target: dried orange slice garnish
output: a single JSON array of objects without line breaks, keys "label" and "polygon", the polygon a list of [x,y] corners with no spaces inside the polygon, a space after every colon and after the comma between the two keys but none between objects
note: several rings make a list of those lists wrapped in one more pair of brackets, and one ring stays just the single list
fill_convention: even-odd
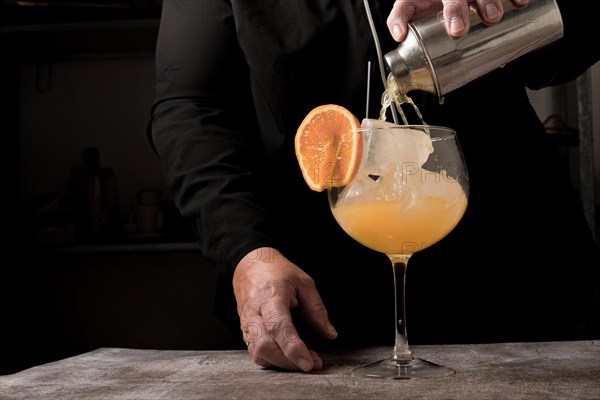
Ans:
[{"label": "dried orange slice garnish", "polygon": [[305,181],[312,190],[319,192],[329,188],[347,185],[353,178],[357,171],[362,154],[362,137],[359,132],[347,133],[353,129],[360,128],[360,122],[350,111],[340,105],[328,104],[319,106],[310,111],[299,126],[295,139],[295,152]]}]

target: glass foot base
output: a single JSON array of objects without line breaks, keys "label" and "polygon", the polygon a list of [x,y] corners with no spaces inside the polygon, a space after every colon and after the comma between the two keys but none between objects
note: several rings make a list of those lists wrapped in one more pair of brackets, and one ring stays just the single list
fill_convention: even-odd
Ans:
[{"label": "glass foot base", "polygon": [[447,367],[424,360],[420,359],[414,359],[406,361],[402,360],[396,360],[390,359],[381,360],[367,365],[355,368],[352,372],[355,375],[363,377],[391,379],[401,379],[430,378],[443,377],[453,375],[455,371]]}]

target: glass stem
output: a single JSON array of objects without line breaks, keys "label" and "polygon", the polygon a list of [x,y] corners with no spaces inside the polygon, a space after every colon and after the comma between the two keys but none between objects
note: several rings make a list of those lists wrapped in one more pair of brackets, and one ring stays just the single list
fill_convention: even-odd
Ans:
[{"label": "glass stem", "polygon": [[407,336],[406,317],[405,292],[406,284],[406,273],[407,265],[410,255],[395,255],[390,257],[393,266],[394,284],[395,308],[395,343],[393,353],[393,359],[403,361],[408,361],[412,360],[412,353],[409,349]]}]

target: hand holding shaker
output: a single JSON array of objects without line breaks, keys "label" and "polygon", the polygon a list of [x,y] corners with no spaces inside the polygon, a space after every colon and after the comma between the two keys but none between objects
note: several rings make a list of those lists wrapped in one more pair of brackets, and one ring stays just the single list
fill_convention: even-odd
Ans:
[{"label": "hand holding shaker", "polygon": [[488,26],[479,18],[476,5],[470,4],[470,15],[471,27],[468,33],[460,39],[450,38],[445,29],[443,13],[409,23],[408,37],[394,50],[383,56],[388,69],[395,79],[400,91],[404,93],[415,90],[437,94],[441,102],[444,95],[532,51],[554,42],[563,36],[563,26],[561,14],[555,0],[533,0],[525,7],[515,7],[510,0],[503,0],[504,14],[500,22],[494,25]]}]

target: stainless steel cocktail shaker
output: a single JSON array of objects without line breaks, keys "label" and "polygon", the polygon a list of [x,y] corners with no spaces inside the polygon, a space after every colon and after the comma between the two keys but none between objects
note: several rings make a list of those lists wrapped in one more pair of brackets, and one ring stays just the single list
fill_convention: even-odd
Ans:
[{"label": "stainless steel cocktail shaker", "polygon": [[393,75],[400,90],[405,93],[416,90],[437,94],[441,100],[444,95],[496,69],[525,54],[556,41],[563,36],[563,25],[561,15],[555,0],[533,0],[525,7],[514,7],[510,0],[503,0],[504,12],[502,20],[495,25],[489,26],[483,23],[474,5],[470,5],[470,17],[471,27],[469,33],[460,39],[451,39],[446,32],[442,13],[410,23],[407,39],[395,49],[384,56],[389,72]]}]

